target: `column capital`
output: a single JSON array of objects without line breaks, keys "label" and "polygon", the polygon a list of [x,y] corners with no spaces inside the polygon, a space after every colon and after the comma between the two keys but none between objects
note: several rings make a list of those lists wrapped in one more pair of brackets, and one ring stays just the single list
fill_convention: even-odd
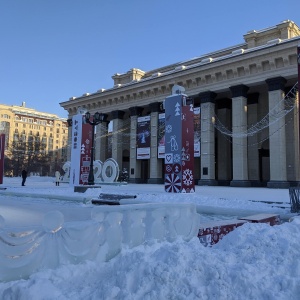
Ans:
[{"label": "column capital", "polygon": [[123,119],[125,112],[120,110],[116,110],[111,112],[112,118],[113,119]]},{"label": "column capital", "polygon": [[241,85],[232,86],[231,85],[230,90],[232,94],[232,98],[239,97],[243,97],[247,98],[247,93],[249,89],[249,87],[245,85],[241,84]]},{"label": "column capital", "polygon": [[199,99],[200,97],[200,101],[201,105],[203,103],[213,103],[213,104],[215,103],[215,99],[217,95],[217,94],[211,91],[206,91],[208,92],[203,92],[198,94]]},{"label": "column capital", "polygon": [[130,116],[139,116],[141,115],[144,108],[142,107],[134,106],[136,107],[131,107],[129,108],[130,114]]},{"label": "column capital", "polygon": [[254,104],[258,104],[259,94],[260,93],[252,93],[248,95],[247,104],[249,105]]},{"label": "column capital", "polygon": [[221,98],[223,99],[218,99],[217,103],[216,101],[217,109],[231,109],[232,106],[231,99],[227,98]]},{"label": "column capital", "polygon": [[280,77],[271,78],[266,80],[266,82],[268,86],[268,91],[271,91],[280,90],[284,91],[285,85],[287,81],[285,78],[280,76]]},{"label": "column capital", "polygon": [[160,112],[161,110],[161,102],[152,102],[154,103],[150,103],[149,105],[151,112]]}]

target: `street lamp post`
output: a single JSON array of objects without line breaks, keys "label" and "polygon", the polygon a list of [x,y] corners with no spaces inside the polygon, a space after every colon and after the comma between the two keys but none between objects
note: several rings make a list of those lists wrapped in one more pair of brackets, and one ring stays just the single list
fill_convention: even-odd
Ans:
[{"label": "street lamp post", "polygon": [[90,185],[94,185],[94,174],[93,170],[94,152],[95,148],[94,144],[95,126],[96,126],[101,123],[106,121],[107,117],[107,115],[102,113],[97,112],[93,115],[93,119],[92,121],[90,120],[91,116],[90,112],[86,112],[85,117],[85,121],[92,126],[92,137],[91,156],[90,167],[88,179],[88,184]]}]

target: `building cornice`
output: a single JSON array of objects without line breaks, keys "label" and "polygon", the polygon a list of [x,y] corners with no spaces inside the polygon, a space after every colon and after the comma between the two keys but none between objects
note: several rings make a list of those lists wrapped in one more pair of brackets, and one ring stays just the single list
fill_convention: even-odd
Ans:
[{"label": "building cornice", "polygon": [[117,105],[121,109],[126,109],[138,100],[140,105],[146,105],[154,101],[162,101],[165,97],[171,93],[171,89],[174,84],[182,85],[186,88],[186,92],[191,95],[207,90],[221,91],[233,85],[240,84],[250,85],[255,82],[259,81],[263,82],[267,79],[264,74],[268,70],[268,76],[277,77],[284,70],[284,76],[287,78],[295,73],[297,65],[293,66],[292,61],[294,55],[296,59],[296,51],[300,38],[299,36],[291,39],[282,41],[278,40],[265,45],[249,49],[235,49],[232,53],[222,57],[208,59],[204,59],[199,63],[192,64],[183,68],[176,68],[172,71],[162,73],[158,76],[154,76],[113,88],[76,98],[60,103],[61,106],[68,110],[71,115],[75,113],[75,108],[82,106],[90,110],[100,108],[105,112],[111,111],[113,105]]}]

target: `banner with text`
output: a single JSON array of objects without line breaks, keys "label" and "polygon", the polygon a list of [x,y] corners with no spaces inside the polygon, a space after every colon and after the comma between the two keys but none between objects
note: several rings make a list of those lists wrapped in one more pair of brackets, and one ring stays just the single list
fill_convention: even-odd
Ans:
[{"label": "banner with text", "polygon": [[88,124],[83,124],[83,117],[80,113],[72,117],[72,138],[71,159],[70,182],[71,186],[87,184],[90,165],[91,155],[92,126]]},{"label": "banner with text", "polygon": [[143,116],[145,117],[140,117],[138,118],[137,127],[137,159],[150,159],[150,140],[151,136],[150,131],[150,116]]}]

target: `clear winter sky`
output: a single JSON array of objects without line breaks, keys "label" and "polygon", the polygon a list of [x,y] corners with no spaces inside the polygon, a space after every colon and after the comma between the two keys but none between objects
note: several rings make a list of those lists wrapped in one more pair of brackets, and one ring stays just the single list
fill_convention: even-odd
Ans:
[{"label": "clear winter sky", "polygon": [[45,112],[54,113],[62,117],[67,117],[67,112],[58,104],[74,96],[80,96],[85,93],[93,93],[102,88],[113,88],[112,74],[126,72],[132,68],[137,68],[147,71],[170,64],[182,61],[244,42],[243,35],[253,29],[258,30],[275,25],[284,20],[290,19],[300,26],[300,0],[235,0],[225,1],[221,0],[211,1],[189,0],[77,0],[0,0],[0,104],[19,105],[25,100],[27,107]]}]

